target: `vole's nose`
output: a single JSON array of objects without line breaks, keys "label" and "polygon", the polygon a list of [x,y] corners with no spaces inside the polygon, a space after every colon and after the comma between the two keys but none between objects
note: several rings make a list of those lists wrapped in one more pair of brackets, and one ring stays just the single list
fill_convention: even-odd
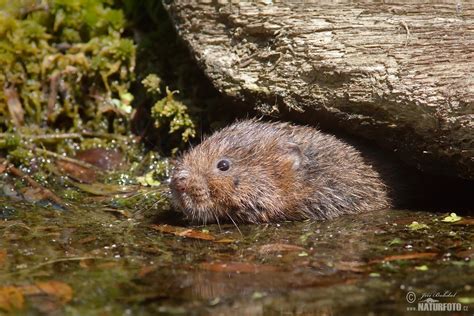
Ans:
[{"label": "vole's nose", "polygon": [[181,171],[177,173],[172,177],[170,185],[175,189],[178,191],[182,192],[186,191],[189,175],[188,173],[184,171]]},{"label": "vole's nose", "polygon": [[173,185],[175,189],[181,192],[184,192],[186,189],[186,178],[182,177],[178,178],[175,178],[173,182],[172,180],[172,185]]}]

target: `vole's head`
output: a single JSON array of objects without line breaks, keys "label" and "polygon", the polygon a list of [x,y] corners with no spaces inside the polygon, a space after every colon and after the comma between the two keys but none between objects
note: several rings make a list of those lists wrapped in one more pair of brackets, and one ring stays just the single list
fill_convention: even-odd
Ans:
[{"label": "vole's head", "polygon": [[267,124],[254,121],[243,121],[230,126],[214,134],[186,153],[176,162],[170,184],[174,205],[193,220],[208,222],[232,220],[243,222],[250,222],[259,223],[292,218],[284,213],[294,202],[298,183],[297,178],[298,170],[301,166],[303,158],[300,147],[290,141],[288,133],[282,128],[275,124]]}]

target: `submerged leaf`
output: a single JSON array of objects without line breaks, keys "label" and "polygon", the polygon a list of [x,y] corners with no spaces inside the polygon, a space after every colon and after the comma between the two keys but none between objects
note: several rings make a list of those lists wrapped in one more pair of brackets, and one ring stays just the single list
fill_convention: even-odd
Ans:
[{"label": "submerged leaf", "polygon": [[451,222],[457,222],[463,219],[455,213],[450,213],[450,215],[445,217],[440,221],[445,222],[453,223]]},{"label": "submerged leaf", "polygon": [[406,260],[427,259],[431,259],[435,258],[438,254],[429,252],[425,252],[423,253],[410,253],[397,255],[387,256],[381,259],[376,259],[371,261],[370,263],[374,263],[385,262],[400,260]]},{"label": "submerged leaf", "polygon": [[236,262],[214,263],[209,263],[205,262],[200,264],[199,267],[201,269],[216,272],[223,272],[246,273],[251,273],[274,272],[282,270],[279,267],[267,264],[258,264],[242,262]]},{"label": "submerged leaf", "polygon": [[3,265],[6,260],[7,252],[7,250],[1,249],[0,250],[0,268]]},{"label": "submerged leaf", "polygon": [[123,161],[123,157],[122,153],[116,150],[100,148],[91,148],[83,151],[79,151],[74,158],[88,163],[97,167],[103,170],[113,170],[117,169],[122,165]]},{"label": "submerged leaf", "polygon": [[72,182],[73,185],[85,192],[100,196],[101,196],[130,193],[137,190],[137,186],[131,185],[122,185],[112,184],[96,183],[86,184],[84,183]]},{"label": "submerged leaf", "polygon": [[429,228],[429,226],[423,223],[419,223],[416,221],[414,221],[409,225],[408,226],[409,229],[414,231],[416,230],[425,229]]},{"label": "submerged leaf", "polygon": [[259,248],[259,253],[265,254],[275,252],[290,252],[294,251],[303,252],[305,249],[302,247],[295,245],[285,244],[281,244],[277,243],[275,244],[268,244],[264,245]]},{"label": "submerged leaf", "polygon": [[45,282],[38,282],[32,285],[21,286],[21,290],[24,295],[33,295],[44,294],[55,297],[63,303],[67,303],[71,300],[73,295],[73,291],[71,287],[67,284],[59,281],[47,281]]},{"label": "submerged leaf", "polygon": [[0,287],[0,310],[3,310],[7,312],[11,312],[14,310],[22,309],[24,305],[24,299],[22,291],[16,287],[10,286],[6,286],[4,287]]},{"label": "submerged leaf", "polygon": [[416,266],[415,269],[419,271],[427,271],[429,269],[427,265],[422,265],[420,266]]},{"label": "submerged leaf", "polygon": [[397,237],[388,242],[388,244],[389,246],[402,244],[403,241],[399,238]]},{"label": "submerged leaf", "polygon": [[169,233],[178,236],[190,238],[195,239],[205,240],[212,241],[216,239],[213,235],[207,233],[201,232],[195,230],[182,227],[173,226],[169,225],[151,225],[151,228],[159,231],[165,233]]},{"label": "submerged leaf", "polygon": [[87,168],[81,165],[76,164],[69,161],[61,160],[56,160],[56,164],[60,170],[62,172],[73,179],[80,182],[85,183],[92,183],[96,181],[97,177],[97,173],[93,169]]}]

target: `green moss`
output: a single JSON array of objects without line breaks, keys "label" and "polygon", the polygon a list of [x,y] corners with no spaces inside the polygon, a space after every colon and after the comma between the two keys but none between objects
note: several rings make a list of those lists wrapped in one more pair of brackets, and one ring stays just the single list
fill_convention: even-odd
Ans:
[{"label": "green moss", "polygon": [[0,140],[0,149],[14,149],[20,145],[20,140],[21,140],[19,136],[15,134],[5,134],[3,138],[1,139]]},{"label": "green moss", "polygon": [[[135,57],[135,46],[131,40],[121,36],[126,22],[122,11],[111,8],[109,1],[71,0],[51,0],[40,4],[36,1],[22,1],[18,3],[2,0],[0,4],[0,86],[12,88],[18,95],[16,108],[24,113],[24,125],[35,124],[68,131],[83,127],[106,131],[118,129],[121,133],[128,131],[127,124],[131,111],[123,111],[123,95],[129,95],[129,86],[134,77]],[[3,130],[14,127],[11,118],[12,110],[4,90],[0,88],[0,126]]]},{"label": "green moss", "polygon": [[169,126],[169,133],[181,132],[181,139],[185,142],[194,137],[196,133],[194,123],[189,115],[187,106],[174,98],[175,91],[170,91],[166,86],[166,96],[156,102],[152,108],[152,116],[155,120],[155,125],[158,129],[163,126]]},{"label": "green moss", "polygon": [[[12,162],[28,164],[33,146],[43,148],[52,152],[73,156],[77,150],[97,147],[108,148],[122,148],[129,156],[140,153],[130,147],[132,140],[128,138],[100,137],[101,134],[130,135],[131,119],[134,114],[132,102],[137,103],[135,95],[142,94],[143,86],[135,84],[136,47],[133,40],[124,36],[125,29],[140,19],[127,21],[123,9],[142,12],[133,2],[120,3],[107,0],[51,0],[43,1],[25,0],[16,2],[0,0],[0,133],[0,148]],[[195,136],[195,125],[188,113],[188,107],[175,97],[176,91],[166,90],[158,76],[150,75],[143,82],[148,91],[147,104],[155,104],[151,111],[147,107],[148,117],[152,116],[160,132],[160,144],[173,149],[177,141],[186,141]],[[35,135],[43,135],[67,133],[82,133],[86,130],[100,136],[37,140],[33,140]],[[147,2],[147,5],[156,6],[155,2]],[[155,20],[155,27],[160,28],[160,24]],[[149,65],[148,58],[141,63]],[[171,134],[170,140],[164,138]],[[132,157],[130,161],[138,160]]]}]

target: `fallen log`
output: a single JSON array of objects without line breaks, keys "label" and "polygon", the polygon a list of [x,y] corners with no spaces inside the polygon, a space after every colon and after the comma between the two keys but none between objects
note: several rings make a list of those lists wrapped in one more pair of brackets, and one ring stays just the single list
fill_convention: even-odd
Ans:
[{"label": "fallen log", "polygon": [[430,1],[401,1],[396,3],[333,1],[206,1],[176,0],[165,6],[181,38],[186,42],[199,65],[221,93],[246,103],[252,103],[255,108],[265,114],[297,120],[301,122],[337,128],[371,140],[394,152],[407,162],[425,171],[474,179],[474,3]]}]

